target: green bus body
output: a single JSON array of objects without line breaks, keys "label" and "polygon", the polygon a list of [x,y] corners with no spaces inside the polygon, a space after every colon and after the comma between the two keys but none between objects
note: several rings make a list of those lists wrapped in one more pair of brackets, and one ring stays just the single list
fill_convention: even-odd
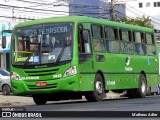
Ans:
[{"label": "green bus body", "polygon": [[[11,82],[12,86],[13,94],[18,95],[48,95],[56,93],[64,96],[68,93],[75,94],[73,93],[84,95],[94,91],[96,86],[95,79],[97,74],[101,76],[103,83],[103,87],[105,91],[112,90],[118,91],[121,90],[128,90],[139,89],[139,81],[141,73],[145,78],[147,87],[155,86],[160,83],[158,78],[159,70],[158,50],[157,48],[154,30],[147,28],[131,25],[115,22],[83,16],[68,16],[70,17],[50,18],[30,21],[18,24],[14,27],[13,34],[11,53],[11,66],[10,70],[12,74],[11,75]],[[34,25],[40,25],[48,23],[68,23],[73,23],[73,36],[72,55],[71,59],[67,62],[63,62],[63,64],[56,64],[52,65],[48,64],[34,65],[27,64],[21,65],[13,65],[13,57],[15,54],[13,46],[18,41],[15,36],[15,30],[22,27],[26,27]],[[135,46],[136,42],[132,39],[136,39],[133,37],[134,31],[138,39],[139,34],[140,35],[144,36],[148,33],[152,40],[152,43],[145,42],[144,44],[146,51],[144,55],[138,54],[135,53]],[[89,34],[88,37],[91,48],[89,53],[81,53],[78,49],[79,44],[78,41],[80,38],[80,31],[88,31]],[[107,32],[104,31],[110,28],[118,30],[118,40],[106,40]],[[99,29],[102,36],[101,40],[94,36],[93,28],[97,28],[97,32]],[[64,78],[64,74],[69,68],[75,70],[75,75],[65,76]],[[127,30],[127,35],[133,40],[127,42],[120,39],[120,31],[122,33],[121,38],[126,37],[125,30]],[[128,49],[130,49],[131,53],[123,52],[123,48],[125,48],[125,44],[126,42],[128,46],[132,46]],[[12,76],[15,72],[21,79],[16,80]],[[107,46],[111,42],[111,46],[115,48],[109,52]],[[154,51],[153,55],[149,55],[149,51],[150,49]],[[37,82],[41,82],[39,86],[36,86]],[[101,45],[104,45],[105,49],[102,49]],[[83,56],[81,61],[79,55]],[[82,35],[83,38],[86,35]],[[149,39],[145,37],[145,40]]]}]

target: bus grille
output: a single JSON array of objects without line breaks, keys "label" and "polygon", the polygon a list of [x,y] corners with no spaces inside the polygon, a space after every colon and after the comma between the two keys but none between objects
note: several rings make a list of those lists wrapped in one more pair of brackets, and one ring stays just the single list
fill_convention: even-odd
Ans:
[{"label": "bus grille", "polygon": [[60,69],[56,68],[58,69],[50,69],[44,70],[46,69],[42,70],[44,69],[38,70],[39,69],[29,70],[28,69],[23,71],[29,76],[40,76],[51,75],[56,74],[56,72]]}]

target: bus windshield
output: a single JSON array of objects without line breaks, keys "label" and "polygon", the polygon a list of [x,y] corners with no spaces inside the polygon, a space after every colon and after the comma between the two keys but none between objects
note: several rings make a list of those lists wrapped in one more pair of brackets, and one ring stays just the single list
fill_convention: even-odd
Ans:
[{"label": "bus windshield", "polygon": [[73,23],[52,23],[48,24],[43,24],[30,26],[17,28],[14,30],[12,51],[12,57],[13,65],[31,65],[55,63],[71,60],[72,56],[73,33]]}]

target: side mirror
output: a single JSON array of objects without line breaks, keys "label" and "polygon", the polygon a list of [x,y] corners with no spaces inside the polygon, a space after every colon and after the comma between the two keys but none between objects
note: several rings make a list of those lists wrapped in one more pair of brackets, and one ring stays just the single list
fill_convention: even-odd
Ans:
[{"label": "side mirror", "polygon": [[2,48],[6,48],[6,36],[2,36]]}]

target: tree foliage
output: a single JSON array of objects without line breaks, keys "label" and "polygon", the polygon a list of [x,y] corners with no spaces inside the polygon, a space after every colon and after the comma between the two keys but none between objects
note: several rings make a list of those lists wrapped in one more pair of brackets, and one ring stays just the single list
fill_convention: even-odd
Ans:
[{"label": "tree foliage", "polygon": [[151,24],[151,19],[150,21],[149,17],[144,17],[144,16],[141,18],[129,19],[126,17],[122,18],[121,21],[122,22],[123,22],[127,24],[131,24],[145,27],[151,28],[155,27]]}]

